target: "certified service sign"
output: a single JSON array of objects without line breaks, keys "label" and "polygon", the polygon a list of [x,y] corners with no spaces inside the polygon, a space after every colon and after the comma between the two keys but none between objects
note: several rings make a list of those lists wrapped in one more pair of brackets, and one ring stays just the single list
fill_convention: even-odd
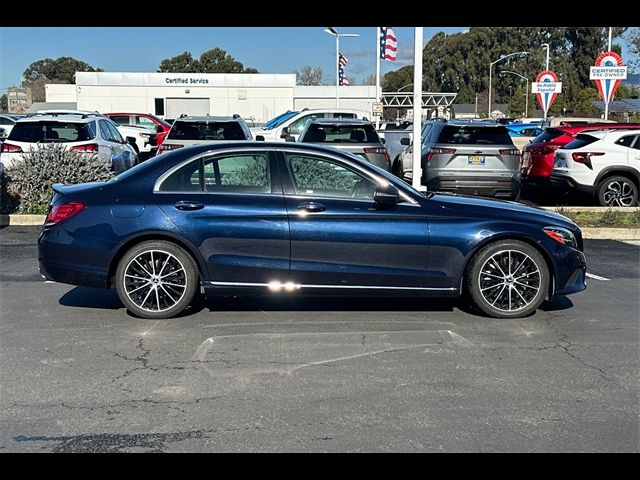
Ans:
[{"label": "certified service sign", "polygon": [[558,93],[561,93],[562,89],[562,83],[558,81],[558,76],[552,71],[546,70],[539,73],[536,78],[535,82],[532,82],[532,93],[536,94],[539,104],[546,114],[555,100]]},{"label": "certified service sign", "polygon": [[596,59],[595,66],[590,67],[590,79],[595,81],[601,97],[605,103],[609,103],[612,99],[622,79],[627,79],[627,67],[623,65],[623,60],[617,53],[609,51],[602,54]]}]

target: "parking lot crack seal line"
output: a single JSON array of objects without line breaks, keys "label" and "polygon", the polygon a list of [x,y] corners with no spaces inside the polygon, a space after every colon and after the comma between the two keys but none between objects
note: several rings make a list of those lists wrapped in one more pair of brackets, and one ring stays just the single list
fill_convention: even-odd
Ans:
[{"label": "parking lot crack seal line", "polygon": [[537,348],[538,351],[550,350],[560,348],[570,357],[585,366],[598,372],[600,377],[607,381],[615,384],[626,392],[626,393],[635,395],[631,392],[622,384],[614,378],[610,377],[608,373],[602,368],[592,364],[588,363],[570,351],[570,348],[574,347],[574,344],[568,340],[568,335],[561,332],[553,325],[551,323],[548,317],[543,320],[550,326],[553,331],[557,333],[560,337],[556,344],[552,346]]}]

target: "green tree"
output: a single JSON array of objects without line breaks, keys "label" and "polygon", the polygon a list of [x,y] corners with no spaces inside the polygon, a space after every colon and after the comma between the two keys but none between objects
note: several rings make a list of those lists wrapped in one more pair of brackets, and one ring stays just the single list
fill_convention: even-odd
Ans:
[{"label": "green tree", "polygon": [[192,73],[198,71],[197,61],[193,59],[191,53],[187,52],[183,52],[182,54],[166,59],[162,60],[157,71],[161,73]]},{"label": "green tree", "polygon": [[103,71],[102,69],[94,67],[83,61],[70,57],[60,57],[56,59],[48,58],[36,61],[30,64],[23,73],[23,86],[31,88],[33,102],[45,101],[45,83],[56,83],[73,84],[75,81],[75,72],[86,72]]},{"label": "green tree", "polygon": [[0,96],[0,112],[6,113],[8,110],[8,99],[7,94],[2,94],[4,95]]},{"label": "green tree", "polygon": [[216,47],[202,53],[198,60],[195,60],[190,52],[184,52],[181,54],[164,60],[159,64],[158,72],[173,73],[259,73],[255,68],[245,68],[243,64],[235,59],[224,50]]},{"label": "green tree", "polygon": [[635,73],[640,72],[640,27],[629,29],[626,37],[629,48],[629,57],[625,63],[627,63]]},{"label": "green tree", "polygon": [[578,93],[576,101],[574,105],[574,113],[578,115],[592,116],[596,116],[600,114],[600,110],[592,104],[592,100],[599,100],[599,94],[596,88],[589,87],[587,88],[581,89]]},{"label": "green tree", "polygon": [[[568,113],[573,110],[580,90],[594,85],[589,78],[589,69],[599,54],[607,48],[608,27],[551,27],[547,28],[525,27],[471,27],[469,31],[448,35],[442,32],[436,34],[426,44],[423,51],[423,90],[439,92],[458,92],[456,103],[474,103],[476,94],[488,90],[490,66],[492,62],[492,103],[507,103],[509,99],[509,85],[514,85],[499,75],[501,69],[514,71],[534,81],[537,74],[545,68],[546,50],[541,44],[549,44],[550,66],[561,78],[563,90],[556,101],[555,108],[566,108]],[[386,74],[382,80],[383,91],[393,91],[413,81],[413,67],[407,66]],[[513,56],[497,62],[501,57],[519,51],[530,52],[525,56]],[[613,28],[614,38],[622,34],[626,28]],[[487,111],[487,100],[482,108],[479,101],[478,112]],[[533,95],[529,101],[531,109],[536,106]]]}]

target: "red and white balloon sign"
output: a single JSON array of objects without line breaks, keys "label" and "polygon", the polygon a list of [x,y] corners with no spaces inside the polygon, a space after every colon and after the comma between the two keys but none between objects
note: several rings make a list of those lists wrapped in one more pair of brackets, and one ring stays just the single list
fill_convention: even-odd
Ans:
[{"label": "red and white balloon sign", "polygon": [[557,96],[562,90],[562,82],[559,82],[556,74],[550,70],[546,70],[539,73],[536,78],[535,82],[532,83],[532,93],[536,94],[539,104],[546,114],[555,100]]}]

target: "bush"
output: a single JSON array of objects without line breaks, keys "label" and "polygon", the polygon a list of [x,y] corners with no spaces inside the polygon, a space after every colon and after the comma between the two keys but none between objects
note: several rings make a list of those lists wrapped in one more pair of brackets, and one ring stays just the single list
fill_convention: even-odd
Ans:
[{"label": "bush", "polygon": [[71,184],[105,180],[109,179],[113,174],[108,165],[94,154],[90,154],[67,150],[63,144],[52,143],[43,144],[22,155],[22,159],[6,170],[9,183],[7,187],[7,194],[19,197],[18,213],[39,214],[46,213],[53,193],[51,187],[52,183],[60,183]]}]

